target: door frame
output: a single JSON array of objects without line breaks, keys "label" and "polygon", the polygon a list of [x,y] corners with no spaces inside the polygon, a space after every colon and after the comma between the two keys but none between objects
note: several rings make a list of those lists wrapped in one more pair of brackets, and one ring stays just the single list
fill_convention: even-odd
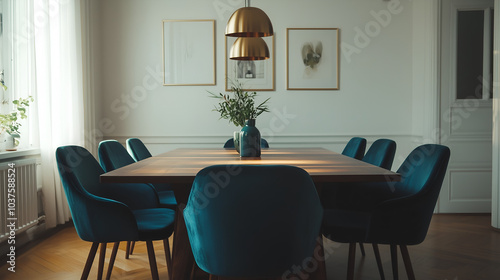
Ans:
[{"label": "door frame", "polygon": [[[441,116],[441,103],[440,99],[441,93],[441,42],[442,0],[426,0],[422,1],[413,1],[413,7],[420,17],[414,17],[420,20],[423,18],[425,22],[420,22],[423,26],[424,35],[420,35],[419,39],[427,40],[425,47],[417,56],[414,52],[414,60],[423,58],[425,67],[421,69],[425,74],[417,78],[414,77],[414,95],[422,93],[424,100],[423,105],[425,114],[422,119],[422,135],[421,143],[442,143]],[[493,118],[493,134],[492,139],[493,151],[492,174],[492,226],[496,228],[500,228],[500,86],[500,36],[495,36],[494,41],[494,53],[493,106],[492,110]],[[494,13],[495,21],[494,25],[496,30],[500,30],[500,0],[495,0],[495,8]],[[415,89],[415,84],[424,84],[423,88],[419,89]],[[439,213],[439,201],[436,207],[436,212]]]},{"label": "door frame", "polygon": [[[499,78],[500,70],[500,36],[496,36],[493,38],[494,42],[493,73],[493,104],[492,108],[493,112],[493,122],[492,145],[492,151],[493,155],[492,164],[492,210],[491,223],[492,227],[499,229],[500,227],[500,151],[500,86],[500,76]],[[500,29],[500,0],[495,0],[494,13],[494,28],[498,31],[494,33],[497,34]]]}]

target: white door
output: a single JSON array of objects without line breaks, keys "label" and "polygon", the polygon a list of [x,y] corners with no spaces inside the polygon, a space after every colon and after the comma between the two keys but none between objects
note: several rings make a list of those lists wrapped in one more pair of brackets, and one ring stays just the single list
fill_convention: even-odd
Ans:
[{"label": "white door", "polygon": [[472,213],[491,212],[491,206],[492,118],[492,96],[493,14],[494,0],[442,0],[441,42],[441,85],[440,108],[441,143],[451,148],[451,158],[440,196],[437,211],[441,213]]}]

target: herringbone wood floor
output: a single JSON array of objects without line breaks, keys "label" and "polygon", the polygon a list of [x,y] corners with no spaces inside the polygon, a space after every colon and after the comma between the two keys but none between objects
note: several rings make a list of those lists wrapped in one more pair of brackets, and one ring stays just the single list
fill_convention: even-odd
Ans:
[{"label": "herringbone wood floor", "polygon": [[[432,223],[427,237],[423,244],[408,247],[417,279],[448,280],[491,280],[500,279],[500,232],[493,230],[490,226],[490,215],[434,215]],[[7,272],[7,265],[0,266],[0,279],[11,280],[25,279],[56,280],[79,279],[91,244],[80,240],[73,227],[65,227],[54,235],[33,246],[17,258],[16,273]],[[139,241],[134,253],[128,261],[124,257],[124,248],[125,244],[121,244],[113,271],[112,279],[150,279],[150,274],[145,243]],[[347,245],[325,241],[326,251],[330,253],[326,260],[328,279],[345,279],[347,260]],[[365,245],[367,252],[366,256],[362,258],[357,250],[356,279],[380,279],[370,245]],[[155,247],[160,279],[168,279],[162,242],[155,242]],[[380,245],[386,279],[392,279],[390,258],[388,246]],[[96,279],[97,263],[97,255],[89,279]],[[400,279],[406,279],[404,268],[400,258]],[[107,252],[108,258],[111,251],[111,244]]]}]

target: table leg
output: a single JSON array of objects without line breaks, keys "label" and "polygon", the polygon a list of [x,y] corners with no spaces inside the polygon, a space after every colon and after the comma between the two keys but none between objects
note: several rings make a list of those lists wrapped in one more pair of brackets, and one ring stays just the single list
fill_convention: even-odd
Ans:
[{"label": "table leg", "polygon": [[174,236],[172,254],[172,259],[173,263],[172,268],[172,280],[184,280],[189,279],[190,274],[194,259],[188,237],[184,219],[183,216],[183,211],[186,205],[184,204],[179,204],[178,209],[176,215],[176,223],[174,231]]},{"label": "table leg", "polygon": [[184,210],[189,197],[192,183],[187,184],[170,184],[175,194],[178,205],[176,216],[176,222],[174,230],[174,236],[172,252],[172,276],[171,280],[190,280],[192,274],[194,279],[208,279],[208,274],[203,271],[196,266],[192,252],[183,215]]}]

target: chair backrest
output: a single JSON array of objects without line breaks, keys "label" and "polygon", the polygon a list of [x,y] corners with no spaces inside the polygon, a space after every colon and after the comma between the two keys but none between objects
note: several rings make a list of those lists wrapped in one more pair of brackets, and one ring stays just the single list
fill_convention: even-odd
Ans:
[{"label": "chair backrest", "polygon": [[200,171],[195,178],[184,214],[188,234],[195,259],[199,267],[211,274],[230,277],[275,277],[280,276],[294,265],[301,265],[304,259],[312,256],[320,228],[322,217],[322,208],[313,182],[308,173],[302,169],[290,166],[259,166],[243,165],[235,166],[217,165],[208,167]]},{"label": "chair backrest", "polygon": [[373,213],[369,235],[370,242],[390,244],[401,244],[412,245],[421,243],[425,238],[441,188],[446,171],[450,155],[450,151],[448,147],[434,144],[427,144],[418,147],[412,151],[400,167],[397,172],[401,174],[402,178],[401,182],[389,183],[388,187],[392,188],[395,194],[394,198],[383,202],[375,208]]},{"label": "chair backrest", "polygon": [[268,144],[267,140],[266,140],[263,138],[261,138],[261,148],[269,148],[269,144]]},{"label": "chair backrest", "polygon": [[[234,141],[234,140],[235,139],[231,138],[227,140],[224,145],[223,148],[235,148]],[[261,138],[261,148],[269,148],[269,144],[268,143],[264,138]]]},{"label": "chair backrest", "polygon": [[372,144],[364,156],[362,160],[365,162],[384,168],[390,170],[392,167],[396,149],[396,142],[392,140],[388,139],[378,139]]},{"label": "chair backrest", "polygon": [[426,144],[418,147],[411,152],[396,172],[401,174],[402,180],[395,185],[396,189],[405,193],[412,194],[431,192],[436,194],[436,200],[446,171],[450,155],[450,151],[448,147],[434,144]]},{"label": "chair backrest", "polygon": [[231,138],[227,140],[224,145],[223,148],[235,148],[234,141],[234,140],[235,139]]},{"label": "chair backrest", "polygon": [[99,160],[101,165],[105,172],[108,172],[130,164],[135,163],[135,161],[132,157],[127,151],[125,147],[116,140],[107,140],[100,142],[98,149]]},{"label": "chair backrest", "polygon": [[366,139],[364,138],[358,137],[354,137],[350,139],[350,140],[346,145],[342,153],[342,154],[356,159],[361,160],[363,159],[366,147]]},{"label": "chair backrest", "polygon": [[[108,172],[116,169],[150,157],[152,156],[149,151],[140,139],[136,138],[131,138],[126,141],[127,148],[125,149],[119,142],[112,140],[102,141],[99,146],[99,156],[101,164],[106,172]],[[158,191],[171,190],[170,185],[162,183],[150,184]]]},{"label": "chair backrest", "polygon": [[65,146],[57,148],[56,153],[56,159],[60,176],[77,233],[82,240],[93,242],[111,242],[123,240],[135,240],[139,237],[137,231],[127,231],[128,228],[137,228],[136,222],[130,209],[124,203],[100,197],[106,190],[99,181],[99,176],[105,172],[103,170],[97,161],[85,148],[77,146]]},{"label": "chair backrest", "polygon": [[136,162],[153,156],[151,154],[149,151],[142,141],[140,139],[136,138],[128,138],[126,142],[128,152],[129,152]]}]

